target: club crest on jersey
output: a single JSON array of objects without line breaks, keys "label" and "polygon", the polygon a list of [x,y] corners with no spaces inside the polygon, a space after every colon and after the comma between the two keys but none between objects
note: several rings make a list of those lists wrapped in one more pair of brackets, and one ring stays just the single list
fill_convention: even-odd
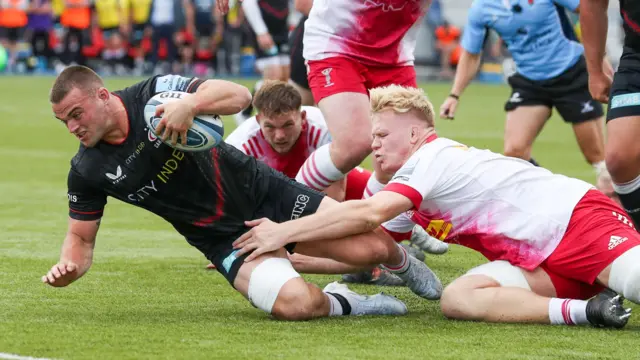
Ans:
[{"label": "club crest on jersey", "polygon": [[321,72],[325,77],[325,83],[324,87],[329,87],[334,85],[334,84],[331,79],[331,73],[333,69],[334,68],[327,68],[321,71]]}]

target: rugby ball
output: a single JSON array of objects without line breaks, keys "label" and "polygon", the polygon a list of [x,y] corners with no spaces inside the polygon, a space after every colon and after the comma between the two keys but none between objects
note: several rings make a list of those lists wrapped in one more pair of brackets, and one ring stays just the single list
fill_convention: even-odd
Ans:
[{"label": "rugby ball", "polygon": [[[184,146],[179,139],[177,145],[172,145],[169,138],[164,143],[179,150],[189,152],[203,151],[213,148],[223,141],[224,131],[224,127],[221,118],[217,115],[197,115],[193,120],[193,124],[187,132],[187,142]],[[182,99],[182,98],[189,93],[177,91],[168,91],[155,94],[146,104],[144,110],[144,116],[146,124],[152,133],[159,138],[163,134],[157,134],[155,130],[162,117],[163,116],[155,116],[156,108],[159,104],[164,104]]]}]

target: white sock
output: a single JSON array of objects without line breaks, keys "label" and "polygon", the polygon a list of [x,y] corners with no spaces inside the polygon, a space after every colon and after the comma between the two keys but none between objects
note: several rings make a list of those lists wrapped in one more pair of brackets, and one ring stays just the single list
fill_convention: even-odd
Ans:
[{"label": "white sock", "polygon": [[371,176],[368,180],[363,194],[363,200],[372,196],[383,189],[385,185],[385,184],[380,183],[376,178],[375,173],[374,171]]},{"label": "white sock", "polygon": [[594,168],[594,172],[595,170],[597,176],[600,176],[603,172],[607,170],[605,161],[601,161],[599,162],[593,163],[592,166]]},{"label": "white sock", "polygon": [[397,274],[401,274],[407,271],[411,263],[405,249],[401,246],[398,244],[397,246],[401,253],[402,257],[401,263],[393,265],[385,264],[384,263],[384,267],[388,269],[391,273]]},{"label": "white sock", "polygon": [[551,298],[549,305],[549,317],[551,324],[558,325],[558,324],[565,325],[576,325],[589,324],[586,312],[587,301],[581,300],[569,299]]},{"label": "white sock", "polygon": [[634,179],[626,183],[620,184],[613,183],[613,187],[616,193],[621,194],[629,194],[640,188],[640,176],[639,176]]},{"label": "white sock", "polygon": [[333,183],[341,179],[345,176],[334,164],[330,156],[330,144],[326,144],[317,149],[308,157],[296,176],[296,181],[304,184],[318,191],[323,191]]},{"label": "white sock", "polygon": [[[330,304],[330,307],[329,316],[340,316],[345,315],[344,313],[343,306],[340,300],[347,301],[344,297],[338,294],[333,293],[325,292],[325,294],[329,300]],[[341,299],[337,298],[340,297]]]}]

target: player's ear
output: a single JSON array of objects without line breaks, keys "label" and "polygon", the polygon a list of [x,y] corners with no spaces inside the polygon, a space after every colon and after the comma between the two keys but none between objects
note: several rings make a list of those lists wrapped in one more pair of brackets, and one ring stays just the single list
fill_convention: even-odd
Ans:
[{"label": "player's ear", "polygon": [[104,101],[109,100],[110,96],[110,94],[109,92],[106,88],[102,87],[98,89],[98,98]]},{"label": "player's ear", "polygon": [[307,116],[306,116],[307,114],[305,110],[302,110],[300,113],[300,119],[301,119],[303,126],[307,121]]},{"label": "player's ear", "polygon": [[260,123],[261,119],[261,114],[259,113],[257,113],[255,117],[257,122]]}]

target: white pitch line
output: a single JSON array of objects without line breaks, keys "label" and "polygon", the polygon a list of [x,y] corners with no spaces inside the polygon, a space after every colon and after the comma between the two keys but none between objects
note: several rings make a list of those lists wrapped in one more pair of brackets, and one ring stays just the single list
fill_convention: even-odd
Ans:
[{"label": "white pitch line", "polygon": [[4,353],[0,352],[0,359],[15,360],[51,360],[53,359],[45,358],[37,358],[26,356],[22,356],[14,354]]}]

